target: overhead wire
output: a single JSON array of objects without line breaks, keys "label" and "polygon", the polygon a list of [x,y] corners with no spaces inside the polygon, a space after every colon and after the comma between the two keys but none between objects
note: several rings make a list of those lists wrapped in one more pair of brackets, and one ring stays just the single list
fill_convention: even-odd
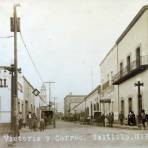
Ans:
[{"label": "overhead wire", "polygon": [[43,83],[43,80],[41,75],[32,57],[31,56],[31,55],[28,49],[24,39],[21,31],[20,32],[20,36],[23,44],[26,50],[28,55],[35,70],[41,82]]}]

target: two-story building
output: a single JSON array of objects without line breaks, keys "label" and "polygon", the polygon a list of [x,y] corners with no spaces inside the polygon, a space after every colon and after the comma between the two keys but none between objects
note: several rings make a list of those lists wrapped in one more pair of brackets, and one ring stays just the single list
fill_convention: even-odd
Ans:
[{"label": "two-story building", "polygon": [[[148,65],[148,22],[148,6],[144,6],[137,14],[121,35],[117,40],[114,46],[109,52],[104,59],[100,65],[101,67],[101,73],[102,93],[102,97],[111,99],[112,102],[113,100],[113,112],[117,112],[118,114],[121,110],[124,114],[126,118],[127,117],[129,112],[133,111],[137,117],[139,110],[144,109],[147,113],[148,111],[148,102],[147,97],[148,93],[147,89],[148,83],[147,75],[148,77],[148,69],[147,71]],[[138,89],[135,85],[138,81],[144,83],[144,87],[141,87],[140,95],[138,95]],[[110,90],[107,88],[111,87],[111,89]],[[110,108],[109,105],[108,108]]]},{"label": "two-story building", "polygon": [[[116,42],[117,50],[117,54],[116,58],[117,62],[117,72],[113,80],[113,85],[117,85],[119,89],[118,94],[119,98],[119,110],[123,112],[127,118],[128,111],[133,111],[137,116],[140,108],[148,111],[148,101],[147,99],[148,93],[147,89],[148,85],[148,69],[147,71],[148,65],[148,6],[144,6],[137,14],[125,30],[121,35]],[[144,83],[144,87],[141,89],[140,96],[136,95],[138,94],[138,90],[135,86],[135,84],[139,81]]]},{"label": "two-story building", "polygon": [[74,95],[70,94],[66,96],[65,95],[64,102],[64,117],[68,118],[69,116],[70,118],[70,114],[72,110],[74,107],[75,106],[81,102],[82,102],[85,96],[83,95]]},{"label": "two-story building", "polygon": [[117,59],[116,61],[117,53],[117,47],[118,46],[114,45],[105,57],[100,64],[101,80],[101,97],[100,101],[101,105],[101,112],[104,113],[109,114],[107,113],[113,112],[115,116],[115,120],[118,120],[118,116],[119,110],[118,106],[119,102],[118,97],[118,86],[114,86],[112,83],[113,79],[113,77],[117,72]]},{"label": "two-story building", "polygon": [[83,100],[72,108],[71,113],[73,114],[78,113],[76,114],[80,114],[83,116],[89,117],[88,116],[92,118],[94,117],[95,112],[101,111],[101,102],[100,104],[101,94],[100,96],[101,92],[101,87],[100,85],[98,86],[87,95],[85,96]]}]

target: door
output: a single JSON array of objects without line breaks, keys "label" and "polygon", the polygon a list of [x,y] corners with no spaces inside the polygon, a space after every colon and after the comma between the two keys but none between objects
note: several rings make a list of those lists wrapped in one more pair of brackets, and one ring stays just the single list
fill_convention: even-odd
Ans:
[{"label": "door", "polygon": [[132,111],[133,111],[132,104],[132,98],[129,98],[128,101],[129,108],[129,112]]},{"label": "door", "polygon": [[129,55],[127,58],[127,72],[130,72],[131,68],[131,57]]},{"label": "door", "polygon": [[124,115],[125,106],[124,101],[125,100],[121,100],[121,111],[123,114]]},{"label": "door", "polygon": [[25,122],[27,122],[27,118],[28,110],[28,101],[25,101]]},{"label": "door", "polygon": [[139,67],[140,67],[141,63],[141,56],[140,52],[140,48],[139,46],[136,50],[136,66]]}]

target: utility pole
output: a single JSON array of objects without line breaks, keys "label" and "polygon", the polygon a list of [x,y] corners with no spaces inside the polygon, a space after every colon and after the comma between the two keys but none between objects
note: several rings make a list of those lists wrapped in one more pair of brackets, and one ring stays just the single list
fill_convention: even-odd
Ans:
[{"label": "utility pole", "polygon": [[43,82],[49,84],[49,105],[51,101],[51,84],[57,83],[55,82],[49,81],[47,82]]},{"label": "utility pole", "polygon": [[54,97],[54,116],[53,123],[54,121],[53,125],[55,129],[56,127],[56,102],[55,101],[56,97]]},{"label": "utility pole", "polygon": [[12,103],[11,103],[12,105],[12,109],[11,107],[12,113],[12,119],[13,117],[12,123],[13,121],[12,126],[12,132],[14,133],[12,133],[14,137],[19,136],[19,134],[17,122],[17,100],[18,96],[17,87],[18,89],[17,82],[18,84],[17,79],[18,81],[17,75],[18,71],[17,64],[17,32],[20,32],[20,18],[17,17],[17,12],[16,8],[21,5],[16,4],[15,6],[14,4],[13,13],[13,18],[11,18],[11,32],[14,32],[14,73],[13,80],[14,84],[13,82],[12,95],[12,101],[11,99]]},{"label": "utility pole", "polygon": [[139,81],[136,83],[135,82],[135,86],[138,87],[138,127],[140,125],[141,121],[141,117],[142,105],[142,101],[141,90],[141,86],[145,86],[143,85],[145,84]]}]

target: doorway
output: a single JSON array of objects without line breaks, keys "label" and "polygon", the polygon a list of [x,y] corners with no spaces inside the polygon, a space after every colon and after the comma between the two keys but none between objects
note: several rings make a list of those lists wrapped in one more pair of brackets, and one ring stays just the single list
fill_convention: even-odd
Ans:
[{"label": "doorway", "polygon": [[132,104],[132,98],[129,98],[128,101],[128,106],[129,112],[133,111]]}]

